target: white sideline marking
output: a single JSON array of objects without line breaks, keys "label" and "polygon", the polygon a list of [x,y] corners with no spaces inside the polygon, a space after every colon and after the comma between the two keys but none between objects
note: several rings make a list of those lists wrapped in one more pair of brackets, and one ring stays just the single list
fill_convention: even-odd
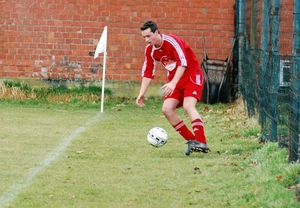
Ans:
[{"label": "white sideline marking", "polygon": [[1,208],[8,205],[24,188],[26,188],[38,173],[49,165],[59,157],[60,155],[68,146],[79,134],[83,132],[89,127],[100,119],[102,113],[98,113],[98,114],[88,121],[84,125],[80,127],[67,137],[63,139],[59,146],[58,146],[50,153],[48,157],[47,157],[34,167],[30,169],[29,170],[28,172],[24,174],[22,179],[16,183],[11,186],[0,198],[0,208]]}]

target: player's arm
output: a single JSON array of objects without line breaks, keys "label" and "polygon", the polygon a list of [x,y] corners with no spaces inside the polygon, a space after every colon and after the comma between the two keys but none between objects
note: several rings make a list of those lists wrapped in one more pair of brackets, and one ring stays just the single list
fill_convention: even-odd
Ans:
[{"label": "player's arm", "polygon": [[152,80],[152,79],[145,77],[143,77],[140,90],[139,94],[136,100],[136,104],[140,106],[141,107],[145,106],[144,101],[146,92]]},{"label": "player's arm", "polygon": [[182,66],[178,66],[175,74],[171,82],[172,83],[176,85],[179,81],[183,75],[186,67]]},{"label": "player's arm", "polygon": [[146,92],[151,82],[154,77],[155,67],[155,61],[151,56],[151,49],[150,47],[146,47],[145,55],[145,59],[142,70],[142,77],[143,77],[141,85],[139,94],[136,100],[136,104],[142,107],[145,105],[144,102]]},{"label": "player's arm", "polygon": [[183,75],[185,70],[185,67],[183,66],[178,66],[175,74],[172,80],[168,83],[162,86],[162,88],[164,92],[164,96],[166,96],[170,95],[174,92],[174,88],[175,89],[177,84]]}]

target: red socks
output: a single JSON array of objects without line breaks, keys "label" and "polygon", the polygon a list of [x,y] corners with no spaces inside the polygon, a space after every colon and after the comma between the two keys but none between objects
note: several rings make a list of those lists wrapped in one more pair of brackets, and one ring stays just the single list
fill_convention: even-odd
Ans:
[{"label": "red socks", "polygon": [[206,144],[206,139],[204,131],[204,125],[202,120],[200,119],[196,119],[192,121],[192,127],[195,134],[196,140],[205,144]]},{"label": "red socks", "polygon": [[[177,124],[172,127],[186,140],[192,140],[196,138],[196,140],[205,144],[207,143],[206,141],[206,137],[204,131],[204,125],[202,120],[200,119],[196,119],[191,122],[192,126],[194,133],[194,134],[190,131],[184,123],[185,122],[181,121]],[[195,133],[195,137],[194,135]]]},{"label": "red socks", "polygon": [[193,140],[195,136],[193,134],[187,127],[184,123],[185,122],[181,121],[180,122],[172,127],[186,140]]}]

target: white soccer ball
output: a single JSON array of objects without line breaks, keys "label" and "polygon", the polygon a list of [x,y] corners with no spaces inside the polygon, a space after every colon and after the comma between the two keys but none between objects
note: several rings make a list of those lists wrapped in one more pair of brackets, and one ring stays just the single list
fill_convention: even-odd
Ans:
[{"label": "white soccer ball", "polygon": [[150,144],[155,147],[160,147],[166,144],[168,139],[167,132],[162,128],[158,127],[154,127],[148,132],[147,139]]}]

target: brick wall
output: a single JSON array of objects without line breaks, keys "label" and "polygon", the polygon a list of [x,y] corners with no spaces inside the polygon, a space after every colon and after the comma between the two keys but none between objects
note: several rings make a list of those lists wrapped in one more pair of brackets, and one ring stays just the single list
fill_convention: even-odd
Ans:
[{"label": "brick wall", "polygon": [[279,45],[280,49],[280,55],[290,55],[292,54],[293,40],[293,32],[294,28],[293,27],[294,9],[293,0],[281,0],[280,17],[280,29],[279,33],[280,40]]},{"label": "brick wall", "polygon": [[[103,56],[94,60],[93,54],[104,27],[108,25],[107,72],[106,80],[140,81],[141,67],[144,59],[143,55],[145,44],[144,40],[141,36],[139,28],[145,20],[153,20],[157,22],[162,33],[173,33],[183,38],[194,50],[201,62],[204,53],[202,41],[202,35],[204,35],[206,52],[210,58],[219,59],[226,59],[232,47],[231,42],[234,35],[234,7],[235,0],[168,0],[162,1],[152,0],[17,0],[0,0],[0,77],[5,78],[11,77],[24,78],[78,80],[82,79],[91,80],[100,80],[102,76],[102,61]],[[155,81],[164,81],[166,73],[160,66]]]}]

